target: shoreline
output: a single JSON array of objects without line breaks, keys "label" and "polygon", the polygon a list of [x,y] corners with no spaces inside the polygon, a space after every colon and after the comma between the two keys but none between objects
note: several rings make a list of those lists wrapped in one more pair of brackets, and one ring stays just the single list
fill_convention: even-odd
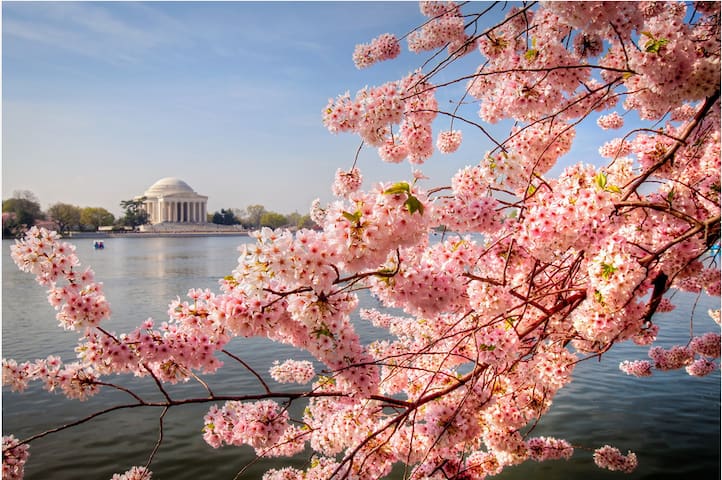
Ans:
[{"label": "shoreline", "polygon": [[74,239],[115,238],[144,238],[167,237],[191,237],[214,236],[249,236],[249,231],[235,231],[231,232],[215,231],[187,231],[185,232],[71,232],[67,235],[62,236],[66,239],[70,240]]}]

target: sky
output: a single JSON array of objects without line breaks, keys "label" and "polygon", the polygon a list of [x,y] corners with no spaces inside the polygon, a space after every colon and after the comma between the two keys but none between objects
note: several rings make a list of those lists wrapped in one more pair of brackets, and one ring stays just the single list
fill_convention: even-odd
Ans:
[{"label": "sky", "polygon": [[[44,209],[56,202],[103,207],[119,215],[119,201],[140,195],[159,178],[171,176],[182,178],[198,193],[209,197],[208,211],[259,204],[280,213],[306,212],[313,199],[331,200],[330,187],[336,168],[350,168],[360,140],[351,134],[331,135],[322,124],[321,112],[331,97],[406,75],[413,66],[388,66],[366,71],[356,70],[351,59],[354,46],[386,31],[400,31],[422,18],[415,3],[269,3],[233,2],[205,3],[128,2],[70,3],[2,2],[3,89],[2,108],[2,196],[8,199],[17,189],[33,191]],[[397,174],[408,178],[408,165]]]},{"label": "sky", "polygon": [[[3,2],[2,7],[2,199],[22,189],[33,192],[44,209],[57,202],[105,208],[119,216],[121,201],[140,195],[161,177],[179,177],[199,194],[208,196],[208,212],[260,204],[273,211],[306,213],[313,199],[333,200],[330,188],[336,168],[350,169],[360,141],[354,134],[330,134],[322,124],[321,113],[331,97],[400,78],[428,59],[404,51],[398,59],[358,71],[351,60],[354,46],[387,31],[401,36],[424,21],[416,2],[145,2]],[[449,185],[449,177],[461,166],[477,164],[491,144],[481,139],[466,141],[455,157],[436,155],[421,168],[435,185]],[[358,161],[367,186],[380,180],[397,181],[411,179],[412,166],[381,163],[374,149],[363,149]],[[442,74],[436,81],[451,79],[452,71]]]}]

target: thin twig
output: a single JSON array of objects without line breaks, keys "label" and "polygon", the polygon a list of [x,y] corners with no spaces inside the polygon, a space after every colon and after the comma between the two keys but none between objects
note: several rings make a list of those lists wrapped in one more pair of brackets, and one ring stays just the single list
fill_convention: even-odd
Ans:
[{"label": "thin twig", "polygon": [[158,439],[146,463],[145,468],[149,469],[153,459],[160,447],[162,443],[164,436],[164,416],[168,411],[169,407],[165,407],[162,412],[159,418],[159,434]]},{"label": "thin twig", "polygon": [[272,393],[268,385],[260,375],[249,365],[239,357],[233,354],[225,349],[221,350],[221,351],[238,362],[242,365],[252,374],[258,379],[267,394]]}]

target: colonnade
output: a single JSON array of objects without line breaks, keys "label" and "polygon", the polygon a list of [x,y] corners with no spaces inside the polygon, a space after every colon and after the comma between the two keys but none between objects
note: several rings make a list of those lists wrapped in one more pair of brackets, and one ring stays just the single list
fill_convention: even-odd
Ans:
[{"label": "colonnade", "polygon": [[144,206],[150,217],[150,223],[172,222],[181,223],[206,223],[207,219],[207,206],[205,201],[179,200],[167,200],[161,199],[158,201],[151,201],[145,202]]}]

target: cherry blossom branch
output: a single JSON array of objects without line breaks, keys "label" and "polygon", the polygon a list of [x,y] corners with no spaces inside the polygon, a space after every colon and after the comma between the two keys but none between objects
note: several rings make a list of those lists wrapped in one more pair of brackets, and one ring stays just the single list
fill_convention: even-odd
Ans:
[{"label": "cherry blossom branch", "polygon": [[20,445],[29,443],[33,441],[51,434],[59,432],[88,422],[93,419],[115,411],[147,406],[166,406],[164,405],[155,405],[150,402],[138,402],[138,403],[118,405],[94,412],[87,416],[80,419],[33,435],[18,442]]},{"label": "cherry blossom branch", "polygon": [[138,395],[134,392],[129,389],[119,385],[107,382],[99,381],[93,381],[92,384],[100,386],[105,386],[116,389],[125,393],[131,396],[140,403],[145,403],[145,401]]},{"label": "cherry blossom branch", "polygon": [[638,201],[622,201],[620,202],[615,202],[615,209],[621,209],[626,207],[633,208],[647,208],[663,212],[685,221],[693,225],[701,225],[701,222],[694,218],[680,211],[673,208],[668,204],[662,204],[650,202]]},{"label": "cherry blossom branch", "polygon": [[720,215],[717,215],[688,229],[686,232],[676,237],[672,240],[668,242],[653,253],[639,260],[640,265],[646,265],[657,259],[666,251],[675,245],[688,239],[703,231],[704,231],[704,239],[705,244],[710,245],[719,238],[720,232]]},{"label": "cherry blossom branch", "polygon": [[168,411],[169,407],[165,407],[162,412],[159,418],[159,432],[157,441],[146,463],[145,468],[148,469],[151,464],[163,441],[164,435],[164,419],[165,415]]},{"label": "cherry blossom branch", "polygon": [[626,188],[620,200],[624,201],[628,199],[630,195],[656,171],[669,161],[673,159],[676,153],[686,142],[689,137],[707,115],[711,109],[718,101],[720,97],[720,90],[718,89],[709,97],[705,101],[694,117],[688,124],[675,143],[663,156],[660,160],[650,167],[646,169],[644,173],[638,177]]}]

